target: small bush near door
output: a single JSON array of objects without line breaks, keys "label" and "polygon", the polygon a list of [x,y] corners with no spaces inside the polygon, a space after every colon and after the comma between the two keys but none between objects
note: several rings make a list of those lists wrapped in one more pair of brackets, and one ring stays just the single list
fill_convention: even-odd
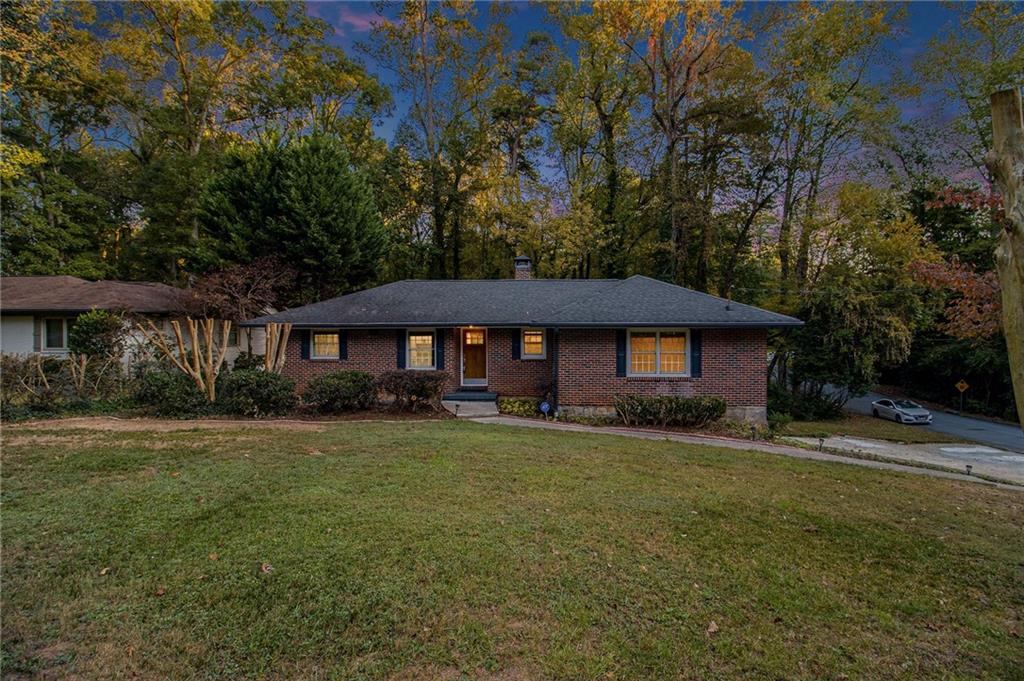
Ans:
[{"label": "small bush near door", "polygon": [[498,399],[498,409],[500,413],[523,417],[533,417],[537,416],[541,413],[539,409],[540,400],[536,398],[526,397],[502,397]]},{"label": "small bush near door", "polygon": [[309,383],[303,397],[303,402],[318,412],[324,414],[348,412],[368,408],[377,402],[377,389],[373,378],[369,373],[360,371],[339,371],[315,377]]},{"label": "small bush near door", "polygon": [[439,408],[448,374],[440,371],[398,370],[384,373],[378,379],[378,385],[380,389],[394,396],[394,408],[399,410],[414,411],[422,407]]},{"label": "small bush near door", "polygon": [[642,397],[618,395],[614,399],[614,406],[619,416],[626,425],[643,425],[700,427],[720,418],[726,413],[726,403],[723,398],[707,396],[689,398],[673,396]]}]

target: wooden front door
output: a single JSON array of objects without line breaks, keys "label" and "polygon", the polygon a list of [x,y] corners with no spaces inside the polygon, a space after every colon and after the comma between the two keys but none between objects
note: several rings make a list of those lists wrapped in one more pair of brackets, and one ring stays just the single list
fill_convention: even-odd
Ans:
[{"label": "wooden front door", "polygon": [[462,384],[467,385],[486,385],[487,380],[486,341],[486,329],[462,329]]}]

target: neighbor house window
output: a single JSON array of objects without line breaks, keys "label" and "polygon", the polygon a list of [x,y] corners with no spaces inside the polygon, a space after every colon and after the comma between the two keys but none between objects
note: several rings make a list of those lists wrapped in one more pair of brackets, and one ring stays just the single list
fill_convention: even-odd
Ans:
[{"label": "neighbor house window", "polygon": [[634,375],[673,375],[680,376],[688,374],[688,332],[684,330],[652,331],[638,331],[629,332],[629,374]]},{"label": "neighbor house window", "polygon": [[44,349],[64,349],[67,347],[66,340],[66,323],[64,319],[47,319],[44,321],[45,329],[45,344]]},{"label": "neighbor house window", "polygon": [[433,332],[413,331],[408,332],[408,340],[407,347],[408,357],[407,366],[411,369],[434,369],[434,341],[435,337]]},{"label": "neighbor house window", "polygon": [[338,359],[340,354],[339,343],[339,334],[336,332],[324,333],[312,333],[312,358],[317,359]]},{"label": "neighbor house window", "polygon": [[522,332],[522,343],[521,356],[525,359],[542,359],[546,357],[545,338],[545,334],[544,330],[536,329],[524,329]]}]

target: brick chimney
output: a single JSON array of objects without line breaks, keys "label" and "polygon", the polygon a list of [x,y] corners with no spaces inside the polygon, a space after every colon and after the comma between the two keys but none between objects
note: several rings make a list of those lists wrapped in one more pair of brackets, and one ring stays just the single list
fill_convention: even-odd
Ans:
[{"label": "brick chimney", "polygon": [[527,256],[521,255],[514,258],[514,264],[515,280],[521,280],[532,279],[532,260]]}]

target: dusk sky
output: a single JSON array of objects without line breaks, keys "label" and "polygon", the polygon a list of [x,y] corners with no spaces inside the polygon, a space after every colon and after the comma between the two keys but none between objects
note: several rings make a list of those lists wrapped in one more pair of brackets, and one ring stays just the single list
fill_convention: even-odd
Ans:
[{"label": "dusk sky", "polygon": [[[369,39],[373,24],[382,20],[373,2],[308,2],[309,12],[331,24],[336,32],[334,41],[345,48],[347,53],[367,63],[368,68],[392,89],[395,105],[392,114],[378,121],[377,132],[390,141],[396,124],[405,114],[408,104],[395,89],[389,73],[378,70],[374,64],[364,59],[355,48],[358,43]],[[873,78],[879,81],[887,80],[896,69],[907,69],[924,50],[928,41],[953,27],[954,11],[948,6],[935,2],[912,2],[907,4],[907,14],[902,33],[890,43],[885,62],[880,64],[873,74]],[[508,2],[513,11],[508,22],[512,32],[511,47],[518,48],[526,35],[532,31],[543,31],[553,29],[547,18],[547,11],[540,3],[524,2]],[[928,108],[934,113],[934,107],[919,102],[905,102],[903,108],[908,119]],[[765,3],[747,3],[743,11],[754,11]],[[394,16],[396,5],[385,8],[384,17]],[[486,3],[480,2],[480,14],[486,16]]]}]

